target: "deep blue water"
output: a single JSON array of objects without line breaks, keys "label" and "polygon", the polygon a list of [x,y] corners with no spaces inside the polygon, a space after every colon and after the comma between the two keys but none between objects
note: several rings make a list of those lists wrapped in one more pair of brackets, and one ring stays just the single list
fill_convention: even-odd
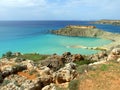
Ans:
[{"label": "deep blue water", "polygon": [[[71,37],[52,35],[50,32],[50,30],[56,30],[60,28],[62,28],[68,25],[93,25],[100,29],[111,32],[116,33],[120,33],[120,26],[106,25],[95,24],[91,24],[91,21],[0,21],[0,55],[8,51],[12,51],[15,52],[19,51],[23,53],[36,52],[43,54],[51,54],[56,53],[61,54],[66,51],[71,51],[69,52],[75,53],[90,54],[98,52],[96,51],[87,50],[79,49],[81,50],[70,48],[66,48],[67,46],[74,45],[80,45],[97,46],[102,46],[102,45],[110,43],[110,41],[108,40],[103,40],[94,38],[76,37]],[[100,44],[96,43],[99,41],[103,43],[102,44],[98,43]]]}]

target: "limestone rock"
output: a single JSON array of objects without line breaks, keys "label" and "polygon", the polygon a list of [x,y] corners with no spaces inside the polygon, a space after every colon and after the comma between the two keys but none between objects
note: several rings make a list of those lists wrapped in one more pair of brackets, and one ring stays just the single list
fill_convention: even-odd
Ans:
[{"label": "limestone rock", "polygon": [[58,85],[59,84],[67,82],[70,82],[70,80],[73,80],[77,74],[75,69],[76,65],[73,63],[69,63],[65,65],[66,66],[62,68],[55,73],[54,74],[55,81]]},{"label": "limestone rock", "polygon": [[84,57],[83,56],[79,54],[76,54],[72,56],[72,60],[73,62],[78,61],[84,60]]},{"label": "limestone rock", "polygon": [[56,89],[55,85],[51,83],[51,84],[46,86],[41,89],[43,90],[56,90]]},{"label": "limestone rock", "polygon": [[116,59],[120,58],[120,48],[114,48],[109,55],[107,59],[108,60],[118,60]]}]

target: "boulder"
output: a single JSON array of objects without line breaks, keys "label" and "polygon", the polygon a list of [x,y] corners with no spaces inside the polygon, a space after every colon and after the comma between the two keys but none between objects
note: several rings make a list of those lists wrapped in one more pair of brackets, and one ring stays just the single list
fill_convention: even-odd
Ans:
[{"label": "boulder", "polygon": [[120,48],[114,48],[108,56],[107,60],[118,60],[116,59],[120,58]]},{"label": "boulder", "polygon": [[76,64],[72,63],[69,63],[65,65],[66,66],[62,68],[56,72],[55,72],[53,76],[56,83],[57,84],[59,84],[69,82],[74,79],[77,74],[75,68],[76,68]]},{"label": "boulder", "polygon": [[110,52],[114,55],[120,55],[120,48],[115,48]]},{"label": "boulder", "polygon": [[38,67],[40,68],[36,69],[41,76],[47,75],[51,75],[52,72],[49,67],[45,66],[41,66],[43,67]]}]

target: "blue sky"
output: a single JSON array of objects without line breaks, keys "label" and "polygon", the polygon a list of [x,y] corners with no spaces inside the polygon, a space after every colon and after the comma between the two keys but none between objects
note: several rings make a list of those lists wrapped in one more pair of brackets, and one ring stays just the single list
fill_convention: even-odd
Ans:
[{"label": "blue sky", "polygon": [[90,20],[107,19],[120,19],[120,0],[0,0],[0,20]]}]

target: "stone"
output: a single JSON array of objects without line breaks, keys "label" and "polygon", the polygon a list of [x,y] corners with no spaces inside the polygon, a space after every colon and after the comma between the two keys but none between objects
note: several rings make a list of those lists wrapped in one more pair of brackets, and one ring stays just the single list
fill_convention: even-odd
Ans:
[{"label": "stone", "polygon": [[72,56],[72,62],[80,61],[84,60],[84,57],[83,56],[79,54],[76,54]]},{"label": "stone", "polygon": [[116,59],[120,58],[120,48],[114,48],[108,56],[107,60],[118,60]]},{"label": "stone", "polygon": [[55,85],[51,83],[51,84],[46,86],[41,89],[43,90],[56,90],[56,89]]},{"label": "stone", "polygon": [[118,57],[117,62],[120,62],[120,58],[119,59]]},{"label": "stone", "polygon": [[115,48],[110,52],[114,55],[120,55],[120,48]]},{"label": "stone", "polygon": [[75,78],[76,75],[77,77],[77,74],[75,68],[75,64],[73,63],[69,63],[65,65],[66,66],[62,68],[55,73],[54,74],[53,76],[56,83],[59,84],[69,82]]}]

